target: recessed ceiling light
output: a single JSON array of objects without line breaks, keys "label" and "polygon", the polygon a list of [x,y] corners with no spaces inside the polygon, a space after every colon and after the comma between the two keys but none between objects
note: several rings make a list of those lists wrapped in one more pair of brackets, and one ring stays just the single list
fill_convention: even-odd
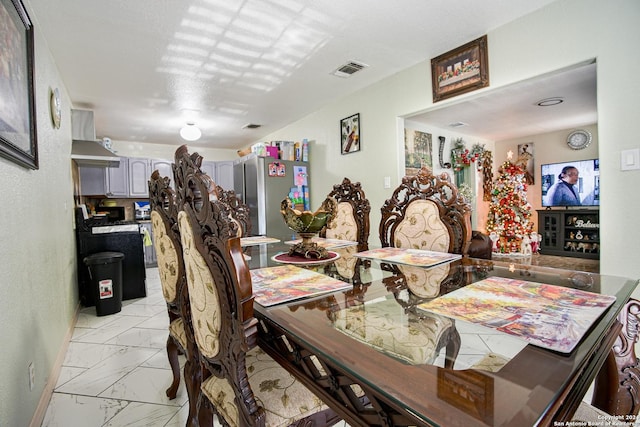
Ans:
[{"label": "recessed ceiling light", "polygon": [[552,106],[560,104],[564,102],[564,99],[561,97],[553,97],[549,98],[543,99],[537,102],[536,105],[543,107],[550,106]]}]

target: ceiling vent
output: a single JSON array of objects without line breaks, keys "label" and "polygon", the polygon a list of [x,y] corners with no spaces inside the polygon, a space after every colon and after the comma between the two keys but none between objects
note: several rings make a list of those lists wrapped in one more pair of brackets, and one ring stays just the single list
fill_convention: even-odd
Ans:
[{"label": "ceiling vent", "polygon": [[349,77],[355,73],[369,66],[359,62],[351,61],[347,63],[339,67],[339,68],[332,72],[333,75],[344,78]]},{"label": "ceiling vent", "polygon": [[256,129],[262,127],[260,126],[262,125],[258,124],[249,123],[242,126],[242,129]]},{"label": "ceiling vent", "polygon": [[458,121],[459,122],[454,122],[449,124],[448,126],[454,128],[465,126],[467,125],[466,123]]}]

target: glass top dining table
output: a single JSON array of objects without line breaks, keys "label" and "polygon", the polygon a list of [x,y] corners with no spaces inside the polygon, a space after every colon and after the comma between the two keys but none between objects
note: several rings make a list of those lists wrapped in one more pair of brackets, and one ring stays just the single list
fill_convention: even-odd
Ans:
[{"label": "glass top dining table", "polygon": [[[334,249],[341,256],[335,262],[306,268],[351,284],[347,289],[268,307],[254,303],[254,313],[260,324],[259,345],[313,391],[352,426],[461,426],[484,425],[507,426],[560,425],[571,418],[610,352],[621,327],[616,317],[639,282],[627,278],[527,265],[507,260],[487,260],[464,258],[428,268],[402,265],[354,257],[357,246]],[[435,314],[421,308],[421,304],[492,276],[571,288],[616,297],[614,301],[586,331],[576,346],[568,353],[545,349],[501,331],[451,316]],[[289,249],[283,242],[247,247],[249,269],[280,265],[272,257]]]}]

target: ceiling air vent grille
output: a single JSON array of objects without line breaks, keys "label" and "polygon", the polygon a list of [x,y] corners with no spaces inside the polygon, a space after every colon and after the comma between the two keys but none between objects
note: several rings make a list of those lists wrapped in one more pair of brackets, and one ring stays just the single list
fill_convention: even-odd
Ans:
[{"label": "ceiling air vent grille", "polygon": [[361,70],[369,66],[368,65],[360,63],[353,61],[347,63],[339,67],[339,68],[332,72],[332,74],[341,77],[348,77]]},{"label": "ceiling air vent grille", "polygon": [[261,125],[259,124],[249,123],[242,126],[242,129],[256,129],[261,127]]},{"label": "ceiling air vent grille", "polygon": [[454,122],[449,124],[448,126],[451,127],[455,128],[465,126],[467,126],[467,124],[463,122],[457,121],[459,122]]}]

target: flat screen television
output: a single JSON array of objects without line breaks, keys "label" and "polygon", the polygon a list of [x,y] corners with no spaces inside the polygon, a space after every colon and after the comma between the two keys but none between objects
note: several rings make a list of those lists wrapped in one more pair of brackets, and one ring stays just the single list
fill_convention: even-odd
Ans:
[{"label": "flat screen television", "polygon": [[[599,176],[599,159],[591,159],[545,164],[541,165],[542,207],[591,206],[599,206],[600,177]],[[564,183],[562,178],[564,176]]]}]

